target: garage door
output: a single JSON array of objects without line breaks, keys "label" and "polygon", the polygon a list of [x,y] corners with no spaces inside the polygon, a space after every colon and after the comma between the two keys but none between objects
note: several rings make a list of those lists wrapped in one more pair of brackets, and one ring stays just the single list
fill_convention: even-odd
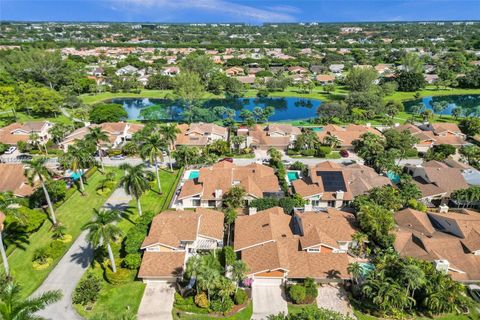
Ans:
[{"label": "garage door", "polygon": [[283,278],[278,278],[260,277],[255,277],[252,285],[269,285],[280,286],[283,282]]}]

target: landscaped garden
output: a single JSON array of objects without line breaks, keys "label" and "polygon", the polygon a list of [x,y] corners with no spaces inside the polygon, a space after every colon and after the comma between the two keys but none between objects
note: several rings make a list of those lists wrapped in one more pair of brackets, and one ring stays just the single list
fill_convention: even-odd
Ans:
[{"label": "landscaped garden", "polygon": [[163,193],[161,195],[154,180],[149,182],[151,189],[144,192],[140,199],[143,215],[139,216],[135,198],[130,202],[130,206],[126,216],[118,221],[117,226],[121,232],[120,236],[111,244],[117,267],[116,273],[112,273],[108,260],[103,249],[99,248],[96,252],[94,261],[90,269],[86,272],[78,285],[73,298],[77,312],[87,319],[98,317],[116,319],[119,315],[127,313],[136,314],[143,295],[145,284],[136,277],[140,263],[140,246],[148,231],[149,225],[153,216],[167,209],[175,191],[178,182],[184,170],[177,170],[173,172],[166,170],[160,170],[160,179]]},{"label": "landscaped garden", "polygon": [[[31,234],[26,245],[21,248],[17,248],[10,253],[9,260],[12,275],[16,281],[22,284],[22,295],[27,296],[34,292],[48,275],[81,232],[83,225],[92,219],[92,209],[101,207],[107,199],[110,194],[101,194],[97,193],[97,189],[105,177],[94,168],[90,177],[85,185],[85,193],[83,196],[79,191],[75,190],[68,199],[55,210],[58,220],[64,228],[62,233],[71,237],[71,241],[62,240],[63,236],[56,240],[51,237],[55,237],[55,232],[50,220],[46,220],[40,228],[35,233]],[[33,260],[43,260],[48,262],[40,266],[37,264],[34,268]],[[116,169],[109,169],[106,171],[115,173],[116,180],[119,177],[120,171]]]}]

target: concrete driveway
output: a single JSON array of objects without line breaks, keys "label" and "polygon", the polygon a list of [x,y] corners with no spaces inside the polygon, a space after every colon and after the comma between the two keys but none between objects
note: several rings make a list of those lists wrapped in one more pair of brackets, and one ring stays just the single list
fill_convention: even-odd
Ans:
[{"label": "concrete driveway", "polygon": [[322,286],[318,286],[317,307],[322,308],[329,309],[347,315],[353,316],[353,311],[348,301],[348,297],[345,291],[342,286],[334,284],[325,284]]},{"label": "concrete driveway", "polygon": [[252,286],[253,314],[251,320],[257,320],[266,319],[270,315],[274,315],[278,314],[282,312],[288,314],[287,303],[283,287],[277,282],[271,281],[273,282],[264,281],[256,279]]},{"label": "concrete driveway", "polygon": [[138,310],[138,320],[172,320],[172,313],[175,289],[175,284],[163,282],[148,282]]}]

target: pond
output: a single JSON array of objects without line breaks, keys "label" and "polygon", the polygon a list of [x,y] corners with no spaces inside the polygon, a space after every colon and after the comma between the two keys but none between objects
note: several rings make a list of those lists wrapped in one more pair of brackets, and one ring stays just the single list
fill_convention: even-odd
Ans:
[{"label": "pond", "polygon": [[[290,97],[283,98],[245,98],[217,99],[203,100],[194,104],[200,107],[196,109],[194,121],[198,121],[211,122],[225,118],[225,108],[232,109],[230,111],[235,113],[234,120],[240,120],[240,112],[245,109],[251,111],[258,107],[263,109],[269,106],[274,107],[274,114],[267,119],[271,121],[303,120],[316,117],[317,108],[323,103],[320,100]],[[127,112],[129,120],[151,120],[178,121],[183,119],[185,105],[181,101],[164,99],[132,98],[120,98],[111,100],[112,103],[121,104]]]},{"label": "pond", "polygon": [[448,115],[452,115],[452,110],[458,107],[461,108],[461,115],[466,116],[480,116],[480,95],[454,95],[450,96],[439,96],[431,97],[431,96],[420,99],[408,101],[404,103],[405,111],[411,113],[413,107],[422,103],[425,109],[429,109],[435,111],[434,108],[435,105],[440,106],[444,106],[443,111],[436,110],[435,114]]}]

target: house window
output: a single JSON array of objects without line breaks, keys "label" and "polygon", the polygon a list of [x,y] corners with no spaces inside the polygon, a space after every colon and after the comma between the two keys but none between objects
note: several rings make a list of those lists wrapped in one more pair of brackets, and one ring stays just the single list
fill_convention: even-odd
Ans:
[{"label": "house window", "polygon": [[335,207],[335,201],[328,201],[328,205],[327,203],[328,207]]},{"label": "house window", "polygon": [[311,203],[312,206],[317,207],[319,206],[320,201],[318,200],[312,200]]},{"label": "house window", "polygon": [[196,207],[200,207],[201,205],[201,200],[199,199],[193,199],[192,202],[192,206]]},{"label": "house window", "polygon": [[216,207],[216,201],[214,200],[208,200],[208,207]]},{"label": "house window", "polygon": [[319,253],[320,252],[320,248],[310,248],[306,250],[308,251],[307,252],[315,253]]}]

